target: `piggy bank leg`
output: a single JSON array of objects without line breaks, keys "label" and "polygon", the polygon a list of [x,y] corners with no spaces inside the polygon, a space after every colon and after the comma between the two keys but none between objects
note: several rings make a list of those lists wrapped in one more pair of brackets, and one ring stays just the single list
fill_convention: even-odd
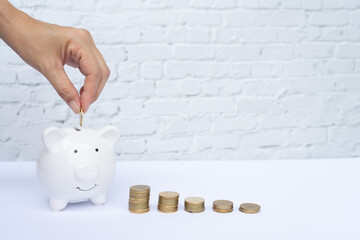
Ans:
[{"label": "piggy bank leg", "polygon": [[50,207],[53,211],[59,211],[63,210],[66,206],[68,202],[66,200],[54,198],[51,198],[49,199]]},{"label": "piggy bank leg", "polygon": [[106,194],[104,194],[91,198],[91,202],[92,202],[96,205],[103,205],[106,201],[107,197]]}]

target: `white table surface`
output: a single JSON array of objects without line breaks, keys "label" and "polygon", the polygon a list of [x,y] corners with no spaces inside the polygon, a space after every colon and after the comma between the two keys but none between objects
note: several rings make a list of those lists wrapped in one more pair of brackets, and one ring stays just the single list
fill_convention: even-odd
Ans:
[{"label": "white table surface", "polygon": [[[50,211],[44,190],[36,178],[34,162],[0,162],[0,239],[8,240],[15,239],[106,239],[260,239],[360,239],[360,159],[338,159],[336,160],[295,160],[211,161],[184,162],[180,161],[168,162],[118,162],[116,177],[109,193],[108,202],[103,206],[94,206],[90,202],[69,204],[64,211],[56,213]],[[130,214],[127,209],[129,187],[136,184],[146,184],[151,186],[151,210],[146,214]],[[158,193],[167,190],[180,192],[180,206],[178,212],[169,214],[160,213],[156,209]],[[206,199],[206,211],[198,214],[187,213],[183,209],[183,199],[190,196],[200,196]],[[234,212],[226,214],[212,212],[212,200],[227,199],[234,202]],[[254,202],[261,205],[261,212],[257,214],[244,214],[237,209],[242,202]]]}]

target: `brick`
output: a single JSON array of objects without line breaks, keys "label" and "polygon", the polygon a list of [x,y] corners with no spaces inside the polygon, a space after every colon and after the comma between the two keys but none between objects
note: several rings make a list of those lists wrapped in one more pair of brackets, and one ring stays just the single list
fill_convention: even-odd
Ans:
[{"label": "brick", "polygon": [[301,129],[297,128],[293,133],[289,139],[288,145],[289,144],[300,145],[321,144],[321,143],[325,144],[327,141],[327,132],[325,128],[313,128]]},{"label": "brick", "polygon": [[150,135],[156,132],[157,126],[156,122],[154,120],[150,119],[124,119],[120,121],[117,121],[113,124],[118,127],[121,134],[121,135],[126,136],[135,136]]},{"label": "brick", "polygon": [[169,133],[173,134],[177,134],[182,133],[187,134],[190,132],[198,133],[199,132],[205,132],[209,131],[210,127],[210,123],[209,119],[205,118],[199,118],[197,119],[177,119],[169,124]]},{"label": "brick", "polygon": [[243,136],[241,140],[241,146],[244,147],[257,147],[261,148],[270,147],[278,147],[288,142],[289,137],[289,133],[288,131],[278,130],[267,130],[269,131],[257,132],[248,134]]},{"label": "brick", "polygon": [[130,85],[127,83],[116,83],[112,84],[107,84],[104,88],[102,92],[101,97],[103,99],[109,100],[110,99],[119,99],[127,97],[129,94],[130,96]]},{"label": "brick", "polygon": [[334,48],[335,47],[331,44],[326,44],[321,43],[317,44],[303,44],[299,45],[297,49],[297,53],[300,58],[328,58],[333,56]]},{"label": "brick", "polygon": [[320,12],[313,12],[309,14],[309,23],[313,25],[320,26],[344,26],[348,24],[348,16],[346,12],[335,11],[322,11]]},{"label": "brick", "polygon": [[120,108],[120,113],[118,113],[122,116],[139,116],[142,114],[143,110],[143,105],[142,101],[138,100],[123,100],[119,102]]},{"label": "brick", "polygon": [[[320,10],[322,7],[322,0],[303,0],[303,8],[307,10]],[[323,0],[325,1],[327,0]]]},{"label": "brick", "polygon": [[144,109],[147,114],[158,115],[175,115],[184,114],[187,110],[187,105],[186,103],[182,101],[178,101],[174,100],[165,99],[163,100],[150,100],[146,102],[145,101],[144,107],[145,105]]},{"label": "brick", "polygon": [[145,79],[161,79],[163,76],[163,64],[159,62],[146,62],[142,64],[141,69],[142,77]]},{"label": "brick", "polygon": [[1,83],[1,84],[8,83],[16,83],[17,78],[17,74],[16,71],[8,69],[0,69]]},{"label": "brick", "polygon": [[359,58],[360,56],[360,44],[348,44],[344,45],[339,45],[338,47],[337,54],[339,58]]},{"label": "brick", "polygon": [[19,160],[20,156],[20,147],[18,144],[8,143],[2,143],[0,146],[0,154],[2,158],[2,161],[14,161]]},{"label": "brick", "polygon": [[260,59],[261,53],[261,47],[259,46],[222,46],[217,49],[216,59],[218,60],[225,61],[236,61],[247,60],[247,61]]},{"label": "brick", "polygon": [[5,103],[5,102],[9,103],[11,102],[28,101],[30,97],[30,92],[28,87],[19,85],[5,85],[0,88],[0,102]]},{"label": "brick", "polygon": [[131,87],[132,89],[132,95],[136,97],[150,97],[154,94],[155,90],[155,84],[152,82],[150,82],[146,81],[148,82],[134,82]]},{"label": "brick", "polygon": [[256,113],[273,112],[277,109],[277,105],[275,99],[267,98],[262,98],[244,97],[239,97],[237,103],[237,112],[241,114],[244,113]]},{"label": "brick", "polygon": [[125,63],[120,63],[117,70],[118,80],[127,82],[130,81],[135,81],[139,79],[139,69],[138,64],[134,63],[133,63],[123,62]]},{"label": "brick", "polygon": [[157,81],[156,84],[156,95],[162,97],[177,97],[179,96],[181,91],[180,88],[181,88],[179,83],[171,81]]},{"label": "brick", "polygon": [[131,139],[127,140],[124,140],[122,144],[123,153],[128,154],[141,154],[145,152],[147,148],[146,145],[146,143],[144,139],[135,140]]},{"label": "brick", "polygon": [[188,77],[202,78],[207,76],[209,72],[209,68],[208,63],[202,62],[196,62],[188,61],[186,62],[170,61],[165,63],[165,78],[172,79],[182,79]]},{"label": "brick", "polygon": [[190,102],[189,107],[189,111],[192,112],[209,112],[213,113],[226,112],[234,112],[235,110],[235,104],[232,98],[199,98],[197,99],[192,99]]},{"label": "brick", "polygon": [[262,58],[265,60],[286,60],[290,59],[294,57],[294,53],[293,48],[291,45],[266,45],[268,46],[264,46],[262,50]]},{"label": "brick", "polygon": [[234,131],[249,130],[254,129],[257,125],[257,119],[253,117],[247,116],[241,116],[239,117],[222,117],[218,118],[213,121],[213,130],[216,131]]},{"label": "brick", "polygon": [[222,15],[216,12],[202,11],[187,11],[182,14],[179,14],[177,23],[181,25],[198,26],[219,26],[222,22]]},{"label": "brick", "polygon": [[291,61],[293,62],[281,63],[283,64],[274,65],[274,73],[278,74],[280,76],[292,77],[307,76],[311,76],[314,74],[315,68],[314,63],[307,61]]},{"label": "brick", "polygon": [[170,59],[172,56],[172,52],[170,46],[164,45],[138,45],[136,46],[128,46],[126,47],[127,51],[127,56],[129,61],[150,61],[163,60]]},{"label": "brick", "polygon": [[200,45],[202,46],[194,45],[177,45],[179,46],[175,46],[174,51],[175,49],[175,55],[176,59],[189,60],[205,60],[214,58],[215,54],[215,48],[211,46],[206,46]]},{"label": "brick", "polygon": [[190,137],[175,137],[177,138],[172,138],[162,139],[154,138],[148,139],[147,144],[149,153],[150,152],[179,152],[188,150],[190,147],[192,142],[192,138]]},{"label": "brick", "polygon": [[211,40],[211,36],[210,31],[206,30],[208,29],[196,28],[191,28],[193,29],[188,29],[186,32],[185,41],[189,43],[209,43]]},{"label": "brick", "polygon": [[183,95],[190,96],[195,96],[201,93],[202,89],[203,83],[202,81],[194,80],[184,80],[186,81],[182,81],[181,86],[181,92]]},{"label": "brick", "polygon": [[217,63],[214,62],[209,65],[210,70],[210,77],[216,79],[221,78],[219,79],[228,78],[238,78],[245,77],[250,75],[250,65],[248,64],[227,63],[226,63]]}]

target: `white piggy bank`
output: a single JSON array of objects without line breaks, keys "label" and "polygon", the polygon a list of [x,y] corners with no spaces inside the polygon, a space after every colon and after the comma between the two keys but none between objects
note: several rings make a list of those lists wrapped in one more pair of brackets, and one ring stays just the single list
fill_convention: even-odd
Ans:
[{"label": "white piggy bank", "polygon": [[79,128],[65,128],[61,129],[54,127],[50,127],[45,130],[42,136],[44,146],[37,164],[37,171],[38,177],[44,184],[49,196],[50,206],[52,210],[57,211],[64,209],[69,202],[77,202],[91,200],[95,205],[100,205],[106,202],[107,191],[112,181],[115,171],[115,161],[114,146],[120,135],[118,128],[110,125],[99,130],[95,130]]}]

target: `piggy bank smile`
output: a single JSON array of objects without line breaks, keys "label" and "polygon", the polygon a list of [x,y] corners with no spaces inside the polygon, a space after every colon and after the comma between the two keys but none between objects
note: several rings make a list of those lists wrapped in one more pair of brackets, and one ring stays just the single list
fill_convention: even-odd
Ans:
[{"label": "piggy bank smile", "polygon": [[37,163],[37,173],[39,178],[44,184],[49,196],[50,208],[55,211],[59,211],[65,208],[68,203],[91,200],[95,205],[103,205],[106,201],[107,191],[113,179],[115,171],[115,160],[114,145],[120,135],[119,130],[113,126],[108,126],[99,130],[72,128],[61,128],[50,127],[44,131],[42,138],[44,145],[41,155]]},{"label": "piggy bank smile", "polygon": [[85,188],[76,187],[76,189],[80,190],[81,191],[89,191],[93,189],[98,186],[100,186],[96,184],[92,187],[87,189]]}]

